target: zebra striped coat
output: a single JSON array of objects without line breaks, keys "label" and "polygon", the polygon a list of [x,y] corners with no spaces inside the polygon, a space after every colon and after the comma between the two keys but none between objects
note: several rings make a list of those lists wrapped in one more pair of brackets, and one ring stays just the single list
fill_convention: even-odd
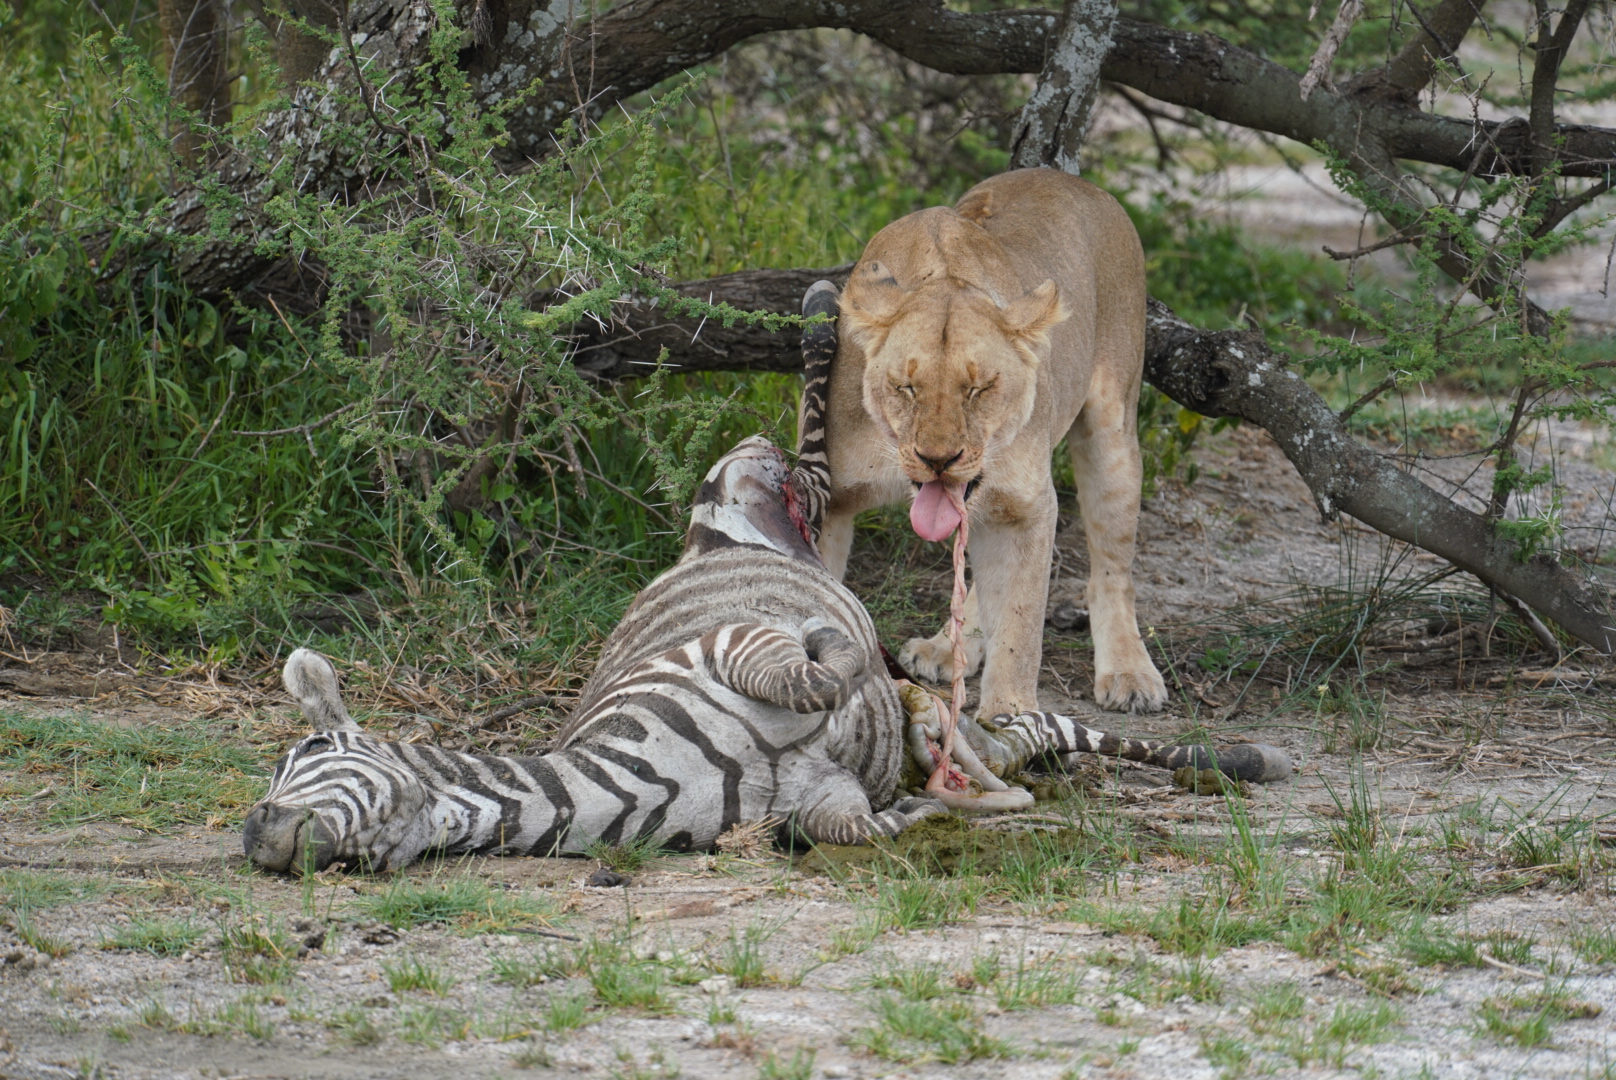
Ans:
[{"label": "zebra striped coat", "polygon": [[[864,607],[822,564],[813,542],[828,497],[823,415],[835,330],[822,323],[804,334],[806,371],[796,471],[789,474],[780,451],[761,437],[744,441],[712,467],[696,499],[683,557],[639,595],[610,639],[556,750],[541,757],[495,757],[382,740],[363,734],[342,704],[335,669],[320,655],[300,648],[286,661],[284,681],[315,729],[278,762],[267,795],[247,816],[242,837],[248,858],[268,870],[302,872],[341,864],[398,869],[428,850],[545,855],[583,852],[596,843],[647,840],[671,850],[705,849],[734,824],[774,817],[785,832],[822,842],[857,843],[894,834],[944,807],[929,798],[894,799],[909,722]],[[1058,714],[1034,713],[963,728],[968,742],[993,773],[1010,776],[1038,755],[1089,751],[1164,765],[1211,764],[1211,751],[1115,737]],[[1290,762],[1274,748],[1246,746],[1223,752],[1217,765],[1229,774],[1266,782],[1289,774]],[[805,297],[804,314],[835,311],[835,289],[820,282]]]},{"label": "zebra striped coat", "polygon": [[[247,815],[243,843],[251,860],[274,870],[322,869],[336,862],[395,869],[429,849],[545,855],[583,852],[595,843],[645,839],[671,850],[705,849],[735,823],[772,817],[814,842],[855,843],[894,833],[942,807],[930,799],[893,800],[904,748],[905,714],[885,669],[870,616],[850,591],[825,570],[812,540],[825,504],[823,409],[835,334],[822,324],[804,335],[806,374],[797,471],[790,474],[780,452],[761,436],[745,440],[714,465],[698,493],[681,560],[642,592],[607,642],[595,673],[553,752],[541,757],[493,757],[380,740],[362,734],[341,703],[334,668],[318,654],[298,649],[285,664],[284,680],[316,728],[278,763],[267,797]],[[807,314],[835,309],[836,291],[827,284],[804,300]]]}]

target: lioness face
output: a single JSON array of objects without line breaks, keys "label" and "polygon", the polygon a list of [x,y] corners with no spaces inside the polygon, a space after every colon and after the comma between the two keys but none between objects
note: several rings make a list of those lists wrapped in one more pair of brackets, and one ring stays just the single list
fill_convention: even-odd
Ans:
[{"label": "lioness face", "polygon": [[923,485],[936,481],[956,490],[978,478],[993,450],[1010,442],[1031,417],[1038,369],[1048,350],[1047,330],[1066,317],[1056,285],[1049,281],[1015,301],[1000,305],[982,291],[943,281],[901,294],[891,304],[866,307],[844,303],[843,318],[866,354],[863,394],[866,409],[895,445],[900,466],[913,482]]}]

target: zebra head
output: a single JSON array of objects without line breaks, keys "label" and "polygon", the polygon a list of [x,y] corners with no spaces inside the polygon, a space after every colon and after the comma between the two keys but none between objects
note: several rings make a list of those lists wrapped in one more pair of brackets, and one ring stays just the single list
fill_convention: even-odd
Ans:
[{"label": "zebra head", "polygon": [[692,510],[684,557],[688,558],[722,548],[740,546],[766,547],[790,557],[819,562],[819,556],[808,535],[790,480],[790,471],[780,450],[764,436],[754,436],[740,442],[711,468],[698,493]]},{"label": "zebra head", "polygon": [[430,845],[436,831],[430,816],[432,800],[418,775],[395,756],[389,744],[361,733],[323,730],[304,737],[278,762],[266,797],[248,812],[242,832],[246,857],[264,869],[297,874],[322,871],[339,862],[351,869],[387,870],[408,864]]},{"label": "zebra head", "polygon": [[297,649],[288,657],[282,679],[315,728],[278,762],[266,797],[249,811],[243,827],[243,847],[250,861],[276,872],[321,871],[340,861],[352,868],[388,869],[406,865],[428,847],[440,831],[432,819],[433,799],[419,775],[402,759],[396,745],[365,735],[343,706],[335,670],[326,658],[308,649]]}]

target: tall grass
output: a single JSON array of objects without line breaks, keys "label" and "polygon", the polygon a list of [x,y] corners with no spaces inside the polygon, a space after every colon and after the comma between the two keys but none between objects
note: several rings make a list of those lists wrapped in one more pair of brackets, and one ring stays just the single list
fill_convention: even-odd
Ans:
[{"label": "tall grass", "polygon": [[[194,645],[220,659],[279,652],[310,637],[310,618],[340,597],[364,609],[346,622],[367,628],[348,651],[397,665],[399,631],[414,630],[408,659],[470,668],[489,656],[576,671],[632,592],[675,555],[684,523],[652,490],[660,470],[644,439],[624,425],[578,426],[581,475],[560,458],[523,457],[488,486],[484,507],[467,512],[384,494],[389,475],[407,486],[422,466],[404,450],[379,451],[354,406],[370,399],[365,312],[354,310],[344,357],[328,349],[331,324],[282,302],[208,303],[191,294],[166,262],[136,274],[90,260],[86,240],[138,243],[131,230],[161,199],[176,168],[152,133],[163,103],[124,69],[90,10],[22,2],[0,12],[0,389],[0,604],[25,635],[52,636],[65,622],[49,593],[93,589],[83,614],[103,614],[125,634],[165,652]],[[716,68],[650,126],[626,120],[603,129],[574,164],[580,212],[605,211],[637,182],[654,192],[641,232],[673,241],[661,268],[677,279],[764,265],[830,265],[851,260],[881,225],[918,207],[949,201],[1006,163],[993,128],[973,119],[957,131],[806,85],[811,63],[774,71],[765,92]],[[1199,313],[1249,306],[1251,275],[1270,281],[1260,318],[1303,312],[1334,283],[1333,270],[1274,273],[1275,254],[1243,248],[1231,229],[1187,224],[1182,209],[1160,205],[1135,211],[1161,288]],[[740,438],[761,430],[789,442],[796,383],[791,377],[712,374],[669,379],[666,409],[642,421],[686,465],[697,470]],[[1147,446],[1157,473],[1175,469],[1195,421],[1147,397]],[[870,100],[912,92],[908,74],[862,60]],[[482,589],[463,596],[444,544],[471,558]],[[600,389],[607,413],[634,410],[642,385]],[[682,410],[716,409],[711,427],[676,441]],[[891,582],[893,623],[909,616],[901,575]],[[476,610],[513,632],[478,635]],[[441,623],[467,631],[453,642]]]}]

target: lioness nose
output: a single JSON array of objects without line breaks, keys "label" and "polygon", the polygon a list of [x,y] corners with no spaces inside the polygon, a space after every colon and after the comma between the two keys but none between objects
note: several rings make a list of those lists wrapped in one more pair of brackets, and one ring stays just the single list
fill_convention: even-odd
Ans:
[{"label": "lioness nose", "polygon": [[963,450],[947,455],[946,453],[930,454],[916,450],[917,457],[928,466],[940,477],[945,473],[948,468],[962,456]]}]

